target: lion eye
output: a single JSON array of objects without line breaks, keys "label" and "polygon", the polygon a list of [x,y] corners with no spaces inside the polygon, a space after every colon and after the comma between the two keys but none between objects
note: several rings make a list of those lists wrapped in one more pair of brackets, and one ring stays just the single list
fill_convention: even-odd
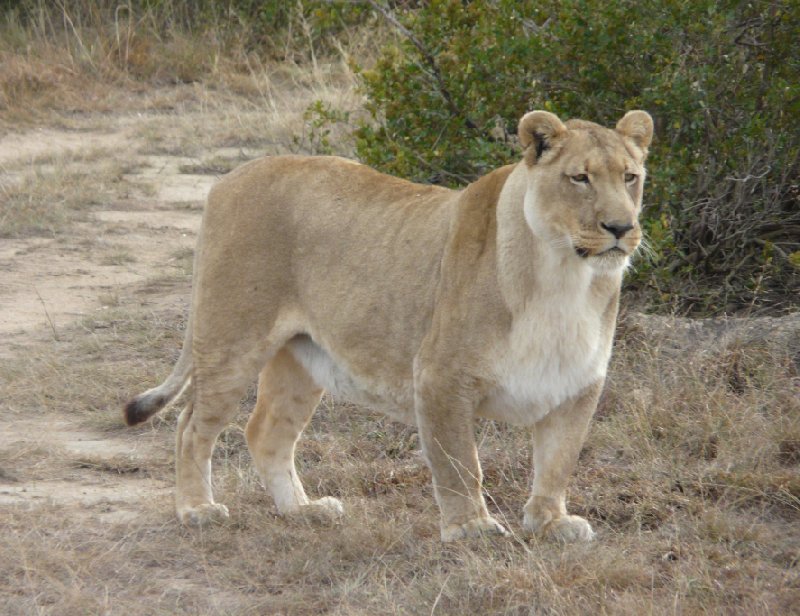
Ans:
[{"label": "lion eye", "polygon": [[638,177],[636,174],[630,173],[625,173],[624,176],[624,180],[626,184],[630,184],[634,182],[637,178]]},{"label": "lion eye", "polygon": [[570,176],[570,180],[575,183],[585,184],[589,184],[589,178],[587,174],[581,173],[583,174],[579,174]]}]

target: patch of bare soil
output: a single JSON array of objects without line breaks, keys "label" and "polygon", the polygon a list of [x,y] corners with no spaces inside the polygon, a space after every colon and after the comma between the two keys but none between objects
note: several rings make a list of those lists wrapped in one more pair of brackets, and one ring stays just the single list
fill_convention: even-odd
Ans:
[{"label": "patch of bare soil", "polygon": [[80,427],[65,419],[49,420],[44,430],[43,417],[6,422],[0,426],[0,440],[4,445],[6,458],[12,457],[9,453],[45,452],[52,458],[60,459],[61,464],[49,464],[45,474],[44,469],[32,472],[28,469],[19,474],[0,469],[0,507],[16,506],[26,510],[33,510],[43,505],[58,507],[76,518],[87,518],[105,522],[125,522],[136,518],[142,503],[154,498],[167,498],[172,488],[166,481],[142,476],[142,469],[155,457],[165,457],[165,452],[154,439],[141,435],[111,438],[106,434]]},{"label": "patch of bare soil", "polygon": [[97,211],[94,223],[78,225],[77,233],[85,239],[77,245],[69,245],[58,239],[5,240],[0,247],[0,270],[4,274],[0,283],[0,337],[7,340],[9,335],[19,335],[33,328],[45,326],[55,330],[93,312],[101,310],[112,302],[115,289],[136,283],[141,283],[158,274],[165,274],[178,267],[176,253],[182,249],[191,250],[200,220],[199,211],[150,210],[133,212]]},{"label": "patch of bare soil", "polygon": [[[148,145],[136,136],[142,129],[126,117],[108,127],[108,119],[102,120],[102,129],[74,131],[46,128],[0,138],[0,184],[19,185],[28,177],[45,177],[53,172],[52,160],[67,161],[81,173],[91,173],[98,154],[122,165],[126,171],[115,193],[50,237],[19,237],[0,240],[0,362],[13,362],[47,361],[47,357],[31,356],[28,347],[51,343],[56,358],[58,348],[75,341],[74,329],[84,327],[86,341],[100,328],[114,329],[119,322],[114,314],[134,306],[156,313],[180,314],[186,311],[191,260],[205,198],[216,177],[215,170],[204,169],[197,158],[143,153]],[[148,428],[132,431],[122,427],[121,413],[107,410],[120,404],[112,397],[103,404],[104,410],[93,418],[79,407],[72,413],[50,407],[46,391],[44,405],[34,412],[17,412],[13,404],[6,408],[0,421],[0,508],[9,524],[29,520],[27,533],[37,533],[53,519],[68,521],[62,530],[51,529],[43,543],[32,542],[9,527],[1,543],[26,559],[34,557],[24,551],[32,545],[50,545],[44,563],[35,564],[36,575],[50,575],[46,563],[61,558],[85,584],[79,546],[106,540],[104,551],[116,549],[114,537],[135,525],[154,506],[171,510],[173,484],[171,477],[172,444],[165,434]],[[98,598],[88,589],[71,593],[79,598],[56,609],[62,600],[42,598],[39,588],[53,584],[49,578],[41,584],[33,578],[18,584],[21,599],[0,599],[1,612],[89,613],[98,608]],[[162,583],[177,604],[204,588],[203,581],[180,571],[165,574]],[[242,158],[241,150],[208,153],[218,159],[233,156],[232,168]],[[21,388],[19,372],[12,374],[2,386],[9,391]],[[213,593],[203,590],[210,603],[226,602],[224,590]],[[66,387],[88,391],[88,386],[65,374]],[[61,374],[69,369],[57,358],[52,369]],[[89,350],[75,361],[91,363],[93,351]],[[54,597],[64,597],[63,590],[53,590]],[[62,549],[65,542],[76,549]]]},{"label": "patch of bare soil", "polygon": [[[132,170],[125,178],[131,185],[141,187],[142,196],[133,199],[128,195],[92,211],[90,221],[73,223],[67,233],[51,236],[0,240],[0,358],[10,359],[32,339],[51,338],[58,341],[61,331],[86,318],[94,318],[130,299],[132,288],[139,291],[134,298],[155,308],[169,304],[186,305],[185,287],[177,294],[164,281],[187,276],[202,210],[202,203],[216,176],[182,173],[181,169],[195,159],[164,156],[131,155],[139,145],[129,125],[112,132],[37,130],[0,138],[0,166],[9,168],[6,178],[37,168],[36,159],[78,155],[99,148],[113,148]],[[78,419],[45,413],[20,420],[10,413],[0,424],[0,439],[5,451],[0,453],[0,506],[11,505],[33,509],[43,505],[60,507],[66,514],[117,522],[135,517],[143,501],[170,495],[168,483],[145,476],[138,470],[154,455],[166,460],[170,454],[142,435],[85,428]],[[49,459],[62,459],[46,473],[19,473],[10,468],[14,451],[44,451]]]}]

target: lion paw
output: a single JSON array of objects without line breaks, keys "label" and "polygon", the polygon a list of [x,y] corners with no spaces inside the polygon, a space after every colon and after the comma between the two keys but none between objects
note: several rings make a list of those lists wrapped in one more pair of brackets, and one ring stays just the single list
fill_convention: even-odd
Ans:
[{"label": "lion paw", "polygon": [[187,507],[179,508],[178,513],[179,520],[186,526],[200,528],[225,520],[230,516],[226,505],[215,503],[205,503],[194,507]]},{"label": "lion paw", "polygon": [[547,536],[566,543],[583,542],[588,542],[593,540],[595,534],[591,526],[587,520],[579,516],[569,515],[552,521],[545,529]]},{"label": "lion paw", "polygon": [[310,501],[302,505],[297,505],[291,509],[282,511],[281,514],[314,522],[328,522],[339,518],[344,515],[344,507],[341,501],[332,497],[324,497]]},{"label": "lion paw", "polygon": [[344,507],[342,502],[338,499],[329,496],[310,501],[306,508],[310,511],[318,512],[331,517],[340,517],[344,515]]},{"label": "lion paw", "polygon": [[573,515],[569,515],[543,520],[535,520],[526,513],[523,524],[526,528],[544,537],[565,543],[586,542],[592,541],[595,535],[588,521],[580,516]]},{"label": "lion paw", "polygon": [[442,528],[441,533],[441,541],[448,542],[470,537],[476,537],[488,534],[498,534],[506,537],[509,534],[503,526],[492,517],[484,517],[471,520],[463,524],[450,524]]}]

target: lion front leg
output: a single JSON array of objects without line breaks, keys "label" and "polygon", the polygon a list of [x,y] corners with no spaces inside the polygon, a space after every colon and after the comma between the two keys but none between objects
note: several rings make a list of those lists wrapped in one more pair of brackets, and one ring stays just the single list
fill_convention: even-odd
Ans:
[{"label": "lion front leg", "polygon": [[566,508],[566,490],[568,481],[574,470],[587,433],[589,422],[596,408],[602,386],[602,381],[587,388],[576,398],[568,401],[552,411],[534,426],[533,445],[533,458],[534,474],[531,497],[524,507],[523,525],[529,530],[540,535],[568,542],[590,541],[595,535],[588,521],[582,517],[568,514]]},{"label": "lion front leg", "polygon": [[415,411],[423,453],[432,471],[434,492],[441,514],[441,539],[446,542],[484,534],[508,534],[503,526],[489,514],[481,491],[482,475],[473,431],[475,407],[468,392],[442,384],[447,383],[452,385],[453,381],[436,380],[436,385],[418,379],[415,395]]}]

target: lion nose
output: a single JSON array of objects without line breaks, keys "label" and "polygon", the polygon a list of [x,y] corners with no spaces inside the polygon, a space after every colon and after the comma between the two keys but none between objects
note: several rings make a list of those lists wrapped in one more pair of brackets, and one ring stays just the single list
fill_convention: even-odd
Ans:
[{"label": "lion nose", "polygon": [[600,225],[603,229],[609,232],[617,239],[619,239],[625,235],[626,233],[634,228],[633,224],[627,223],[611,222],[607,223],[601,222]]}]

